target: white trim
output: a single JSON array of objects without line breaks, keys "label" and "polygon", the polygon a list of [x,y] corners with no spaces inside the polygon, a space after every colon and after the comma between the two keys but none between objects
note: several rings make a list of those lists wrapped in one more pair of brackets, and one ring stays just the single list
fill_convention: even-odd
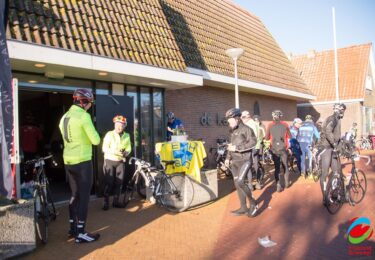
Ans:
[{"label": "white trim", "polygon": [[100,56],[74,51],[64,49],[60,49],[31,43],[12,40],[8,40],[7,43],[10,58],[15,59],[35,62],[52,64],[85,69],[96,71],[105,71],[111,73],[116,73],[126,75],[161,80],[197,86],[203,86],[203,79],[201,76],[195,75],[189,73],[171,70],[148,65],[124,61],[117,59]]},{"label": "white trim", "polygon": [[[317,105],[321,105],[334,104],[338,102],[336,101],[323,101],[321,102],[315,102],[303,103],[297,104],[297,107],[307,107]],[[340,103],[351,103],[362,102],[365,100],[363,99],[348,99],[346,100],[340,100]]]},{"label": "white trim", "polygon": [[[375,84],[375,65],[373,53],[372,47],[370,50],[369,63],[368,71],[366,71],[365,89],[370,90],[374,90]],[[371,88],[368,88],[367,85],[367,76],[369,71],[372,80],[371,84]]]},{"label": "white trim", "polygon": [[[238,85],[244,88],[256,90],[265,93],[271,93],[275,95],[279,94],[291,97],[295,97],[303,99],[311,100],[315,100],[316,98],[315,96],[291,90],[288,90],[282,87],[277,87],[259,83],[251,81],[246,80],[238,79]],[[215,73],[210,72],[203,70],[188,67],[188,72],[195,74],[202,75],[205,80],[209,80],[217,82],[235,85],[235,78]]]}]

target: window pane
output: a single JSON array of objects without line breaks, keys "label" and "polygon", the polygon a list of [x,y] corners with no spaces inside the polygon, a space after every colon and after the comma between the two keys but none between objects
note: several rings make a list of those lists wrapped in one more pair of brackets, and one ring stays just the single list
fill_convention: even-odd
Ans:
[{"label": "window pane", "polygon": [[150,90],[149,88],[141,88],[141,105],[140,110],[141,114],[140,118],[141,122],[141,139],[142,159],[143,159],[147,161],[151,161],[151,154],[153,150],[151,147],[152,143],[151,142],[151,126],[152,128],[151,121],[152,111],[151,107]]},{"label": "window pane", "polygon": [[137,87],[133,86],[128,86],[127,89],[127,96],[131,97],[133,98],[134,118],[134,128],[133,126],[134,132],[134,142],[133,146],[134,156],[137,157],[138,157],[140,152],[139,139],[139,134],[138,136],[139,130],[139,126],[138,121],[139,123],[138,112],[138,108],[137,91]]},{"label": "window pane", "polygon": [[165,140],[164,133],[165,130],[163,124],[163,116],[164,112],[163,111],[163,94],[162,90],[154,89],[153,96],[153,110],[154,130],[154,139],[155,143],[164,141]]}]

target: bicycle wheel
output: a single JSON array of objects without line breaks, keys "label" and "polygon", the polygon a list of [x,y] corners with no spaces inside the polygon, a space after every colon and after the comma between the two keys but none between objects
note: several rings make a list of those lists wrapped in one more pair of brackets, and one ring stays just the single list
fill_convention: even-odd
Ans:
[{"label": "bicycle wheel", "polygon": [[193,199],[194,193],[193,185],[190,179],[187,175],[183,174],[173,174],[161,179],[161,193],[162,193],[160,198],[162,205],[166,207],[169,211],[176,212],[181,212],[187,209],[190,205]]},{"label": "bicycle wheel", "polygon": [[144,178],[140,177],[138,177],[137,186],[137,192],[142,199],[146,198],[146,186]]},{"label": "bicycle wheel", "polygon": [[312,166],[311,170],[311,174],[314,181],[317,182],[319,181],[321,174],[321,170],[319,168],[318,163],[317,165],[316,160],[313,156],[312,161],[311,167]]},{"label": "bicycle wheel", "polygon": [[135,186],[135,182],[132,180],[130,180],[128,184],[126,186],[124,193],[123,202],[123,206],[126,207],[131,200],[132,200],[134,192]]},{"label": "bicycle wheel", "polygon": [[298,173],[298,169],[295,169],[296,166],[297,168],[297,160],[295,156],[293,155],[292,155],[288,157],[288,166],[290,170],[291,173],[296,174]]},{"label": "bicycle wheel", "polygon": [[367,180],[365,174],[362,170],[357,170],[351,177],[348,188],[350,201],[355,203],[356,204],[360,203],[363,199],[367,190]]},{"label": "bicycle wheel", "polygon": [[331,173],[327,184],[326,197],[326,207],[329,213],[331,214],[335,214],[339,211],[342,206],[345,199],[344,189],[344,183],[341,177],[337,174],[335,174]]},{"label": "bicycle wheel", "polygon": [[48,205],[45,194],[44,194],[43,190],[38,187],[34,192],[34,216],[35,222],[36,232],[39,238],[42,242],[44,244],[46,244],[48,240],[48,230],[49,214]]}]

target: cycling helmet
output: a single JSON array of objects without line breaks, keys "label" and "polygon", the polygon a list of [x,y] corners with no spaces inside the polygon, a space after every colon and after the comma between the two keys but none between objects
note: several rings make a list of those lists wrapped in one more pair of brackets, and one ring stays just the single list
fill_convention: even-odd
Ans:
[{"label": "cycling helmet", "polygon": [[305,120],[308,121],[313,121],[313,117],[310,115],[306,115]]},{"label": "cycling helmet", "polygon": [[250,118],[251,116],[250,117],[250,112],[246,110],[244,111],[242,111],[241,116],[241,118]]},{"label": "cycling helmet", "polygon": [[341,112],[344,112],[346,109],[346,105],[343,103],[336,103],[335,105],[334,103],[333,109],[335,112],[337,111]]},{"label": "cycling helmet", "polygon": [[225,114],[225,116],[228,120],[230,118],[241,117],[241,112],[239,108],[233,108],[229,109]]},{"label": "cycling helmet", "polygon": [[120,115],[116,115],[113,119],[113,123],[118,123],[116,122],[124,124],[126,127],[127,123],[127,120],[124,116]]},{"label": "cycling helmet", "polygon": [[339,118],[343,118],[345,110],[346,110],[346,105],[342,103],[336,103],[335,105],[334,103],[333,109],[335,114],[337,114]]},{"label": "cycling helmet", "polygon": [[275,119],[280,119],[283,115],[282,111],[280,110],[274,110],[272,113],[272,117]]},{"label": "cycling helmet", "polygon": [[301,124],[302,122],[303,121],[299,118],[295,118],[293,121],[293,125],[296,124]]},{"label": "cycling helmet", "polygon": [[172,112],[168,112],[167,114],[167,118],[170,119],[174,119],[175,117],[174,113]]},{"label": "cycling helmet", "polygon": [[73,96],[73,100],[76,102],[81,104],[81,105],[89,103],[93,103],[94,101],[94,96],[91,90],[85,89],[76,89],[74,92]]}]

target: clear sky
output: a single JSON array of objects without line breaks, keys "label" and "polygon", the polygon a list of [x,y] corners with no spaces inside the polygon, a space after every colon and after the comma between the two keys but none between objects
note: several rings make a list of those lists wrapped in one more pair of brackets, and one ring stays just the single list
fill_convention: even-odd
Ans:
[{"label": "clear sky", "polygon": [[237,4],[260,18],[285,53],[303,54],[310,50],[314,49],[318,51],[332,49],[334,48],[333,35],[332,7],[335,7],[337,48],[372,42],[374,51],[375,39],[375,0],[232,0]]}]

